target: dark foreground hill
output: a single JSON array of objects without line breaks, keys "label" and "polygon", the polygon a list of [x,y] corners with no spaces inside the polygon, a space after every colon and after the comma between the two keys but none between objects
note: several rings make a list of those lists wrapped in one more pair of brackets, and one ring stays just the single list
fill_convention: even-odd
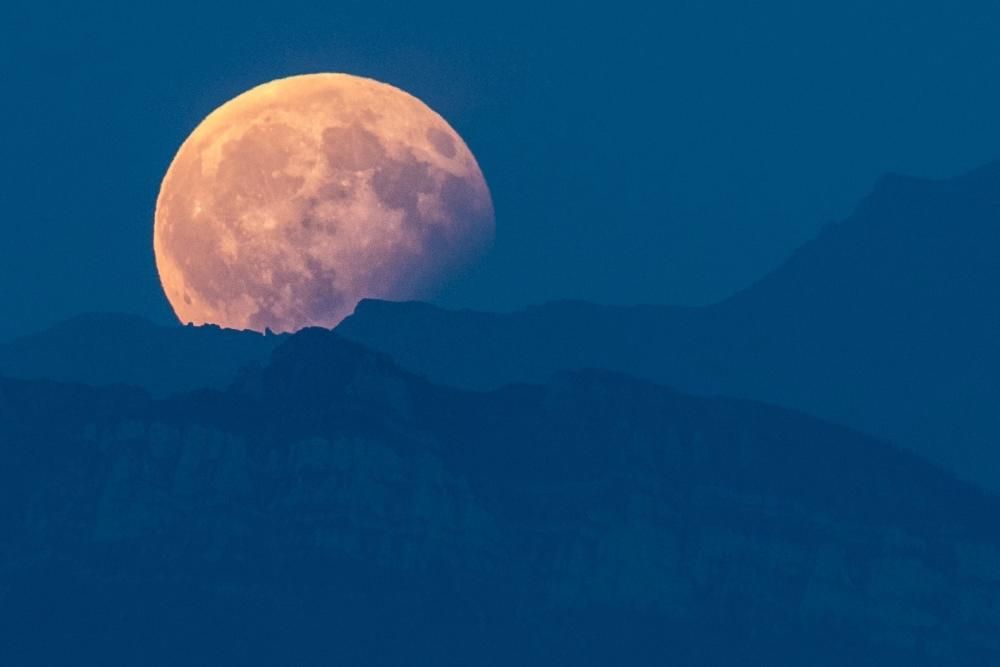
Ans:
[{"label": "dark foreground hill", "polygon": [[390,354],[401,364],[438,382],[473,388],[490,388],[517,381],[542,381],[555,371],[584,367],[613,369],[696,393],[741,396],[788,406],[892,440],[993,489],[1000,489],[1000,229],[1000,166],[1000,162],[949,181],[931,181],[895,176],[884,177],[848,220],[830,226],[767,277],[731,299],[707,308],[607,307],[571,302],[550,304],[507,315],[447,311],[423,305],[366,301],[336,330],[345,336]]},{"label": "dark foreground hill", "polygon": [[395,367],[387,358],[322,331],[308,329],[276,348],[271,364],[246,371],[228,391],[207,390],[156,401],[140,390],[0,379],[0,660],[5,664],[811,664],[996,664],[1000,659],[1000,537],[996,532],[997,502],[911,455],[852,431],[781,409],[735,400],[696,398],[606,372],[562,373],[544,385],[517,385],[481,393],[436,387]]}]

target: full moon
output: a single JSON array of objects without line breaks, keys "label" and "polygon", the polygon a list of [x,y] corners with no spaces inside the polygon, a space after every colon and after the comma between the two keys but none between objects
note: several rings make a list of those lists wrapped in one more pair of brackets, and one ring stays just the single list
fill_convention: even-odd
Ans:
[{"label": "full moon", "polygon": [[239,329],[294,331],[307,326],[335,327],[365,297],[399,300],[425,298],[482,254],[494,240],[494,213],[489,190],[473,154],[449,124],[420,100],[392,86],[369,79],[343,74],[312,74],[281,79],[258,86],[225,103],[206,118],[183,143],[165,174],[156,204],[153,242],[157,269],[167,297],[180,321]]}]

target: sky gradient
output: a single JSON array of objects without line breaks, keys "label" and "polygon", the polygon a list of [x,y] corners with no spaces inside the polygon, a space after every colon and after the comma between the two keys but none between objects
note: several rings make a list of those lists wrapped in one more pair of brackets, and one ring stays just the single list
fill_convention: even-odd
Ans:
[{"label": "sky gradient", "polygon": [[439,296],[444,305],[506,310],[561,297],[609,303],[705,303],[725,296],[766,272],[827,222],[845,217],[881,173],[892,171],[942,178],[1000,157],[1000,5],[983,0],[862,2],[853,0],[818,5],[776,0],[728,2],[669,2],[655,8],[615,4],[587,11],[562,2],[544,7],[429,5],[386,8],[374,3],[257,3],[140,7],[111,2],[84,8],[75,3],[10,3],[0,10],[0,55],[6,72],[0,118],[6,131],[0,175],[5,241],[0,247],[0,337],[7,338],[84,311],[130,311],[166,323],[173,318],[157,279],[152,250],[153,208],[161,179],[176,150],[194,127],[218,105],[260,82],[304,72],[342,71],[386,81],[416,95],[445,117],[474,151],[492,190],[497,216],[497,246],[478,268]]}]

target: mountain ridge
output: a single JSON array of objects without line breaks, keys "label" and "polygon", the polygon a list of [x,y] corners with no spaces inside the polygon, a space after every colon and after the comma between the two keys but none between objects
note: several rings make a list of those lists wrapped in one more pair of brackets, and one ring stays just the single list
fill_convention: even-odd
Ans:
[{"label": "mountain ridge", "polygon": [[1000,375],[1000,266],[1000,162],[994,162],[955,178],[937,181],[886,175],[847,219],[827,226],[766,276],[724,300],[706,307],[546,305],[494,316],[365,300],[336,330],[343,335],[390,354],[398,362],[440,383],[483,389],[523,380],[543,381],[551,372],[585,366],[608,368],[698,394],[738,396],[790,407],[897,442],[989,488],[1000,489],[1000,451],[992,445],[1000,435],[1000,386],[992,379]]},{"label": "mountain ridge", "polygon": [[0,374],[21,379],[48,379],[94,385],[126,384],[141,387],[160,397],[204,387],[224,388],[244,365],[265,361],[271,351],[282,339],[281,335],[223,329],[212,324],[198,327],[160,325],[140,316],[116,313],[87,313],[60,322],[40,332],[0,343]]}]

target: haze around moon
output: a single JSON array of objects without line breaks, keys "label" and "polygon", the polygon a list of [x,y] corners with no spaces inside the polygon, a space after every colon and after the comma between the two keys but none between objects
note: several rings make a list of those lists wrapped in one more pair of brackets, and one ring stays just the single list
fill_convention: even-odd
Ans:
[{"label": "haze around moon", "polygon": [[276,80],[237,96],[209,115],[183,143],[165,175],[157,201],[154,228],[154,251],[161,284],[180,321],[254,330],[293,331],[309,326],[335,327],[365,297],[404,300],[424,298],[487,250],[494,238],[494,212],[488,187],[472,152],[447,122],[418,99],[388,84],[346,74],[311,74]]}]

